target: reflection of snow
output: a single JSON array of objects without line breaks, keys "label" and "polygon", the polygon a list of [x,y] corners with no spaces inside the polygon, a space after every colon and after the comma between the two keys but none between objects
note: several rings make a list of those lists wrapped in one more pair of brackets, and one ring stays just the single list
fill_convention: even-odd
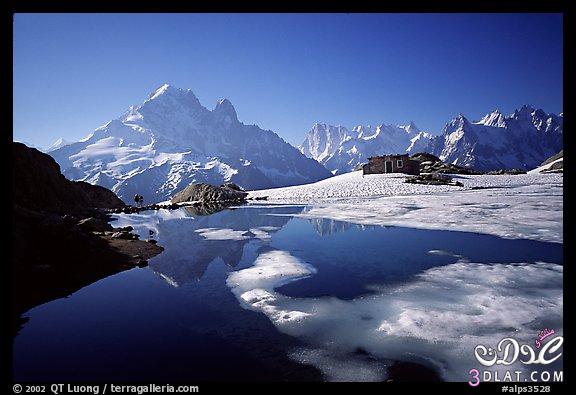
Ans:
[{"label": "reflection of snow", "polygon": [[[201,279],[212,262],[222,262],[229,267],[235,267],[243,262],[247,265],[253,263],[257,256],[256,250],[270,242],[272,232],[276,232],[289,221],[290,217],[280,216],[260,215],[264,213],[276,212],[286,214],[295,214],[302,210],[302,206],[280,207],[265,207],[235,210],[224,210],[211,215],[197,215],[187,208],[168,210],[147,211],[136,214],[115,214],[114,226],[132,226],[142,239],[155,238],[165,250],[149,262],[150,267],[171,285],[178,286]],[[153,231],[151,236],[149,231]]]},{"label": "reflection of snow", "polygon": [[314,273],[308,266],[282,250],[260,255],[254,267],[231,273],[227,283],[244,306],[264,313],[283,332],[306,340],[310,347],[306,349],[294,351],[293,358],[301,362],[315,364],[331,380],[381,380],[385,378],[383,366],[361,358],[354,354],[359,348],[385,360],[426,360],[434,364],[448,381],[467,380],[468,369],[478,365],[474,358],[473,349],[478,344],[494,345],[501,339],[511,335],[520,341],[531,343],[535,334],[544,326],[562,330],[562,265],[548,263],[526,264],[496,264],[492,265],[463,262],[427,270],[408,283],[376,289],[376,294],[345,301],[333,297],[311,298],[290,298],[272,291],[280,284]]},{"label": "reflection of snow", "polygon": [[195,232],[199,234],[203,237],[208,240],[245,240],[250,238],[246,231],[242,231],[223,228],[225,229],[210,228],[196,229]]}]

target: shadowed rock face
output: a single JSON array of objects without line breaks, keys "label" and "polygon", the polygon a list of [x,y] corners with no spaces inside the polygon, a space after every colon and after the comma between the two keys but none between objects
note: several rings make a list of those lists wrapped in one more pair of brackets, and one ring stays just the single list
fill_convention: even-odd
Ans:
[{"label": "shadowed rock face", "polygon": [[13,240],[12,249],[14,330],[17,331],[21,322],[19,315],[32,307],[69,294],[100,279],[135,266],[145,264],[146,260],[162,251],[162,247],[144,241],[112,238],[113,228],[108,222],[108,216],[103,209],[124,208],[124,204],[111,190],[83,182],[68,181],[61,173],[58,164],[48,155],[19,143],[13,143],[13,224],[12,228]]},{"label": "shadowed rock face", "polygon": [[413,154],[410,159],[420,162],[420,171],[423,173],[439,173],[462,174],[480,174],[472,169],[443,162],[436,156],[432,154],[424,152]]},{"label": "shadowed rock face", "polygon": [[110,209],[122,207],[125,205],[113,192],[103,187],[80,181],[76,182],[68,180],[61,174],[59,166],[52,157],[26,145],[14,142],[12,146],[14,173],[13,181],[14,185],[14,205],[33,210],[60,213],[85,213],[97,208],[105,208]]},{"label": "shadowed rock face", "polygon": [[556,154],[550,157],[543,162],[542,162],[540,166],[543,166],[552,162],[558,159],[563,158],[563,149]]},{"label": "shadowed rock face", "polygon": [[446,174],[438,173],[424,173],[417,176],[406,177],[405,182],[408,183],[418,184],[433,185],[447,185],[458,186],[462,187],[463,185],[461,182],[452,180],[452,177]]},{"label": "shadowed rock face", "polygon": [[201,183],[199,184],[192,184],[188,186],[183,190],[177,193],[171,200],[172,203],[176,203],[189,202],[193,201],[206,203],[213,202],[233,202],[244,201],[248,194],[233,183],[224,184],[218,187],[209,184]]},{"label": "shadowed rock face", "polygon": [[545,173],[547,172],[551,172],[556,171],[563,170],[563,161],[561,161],[553,164],[546,170],[541,171]]}]

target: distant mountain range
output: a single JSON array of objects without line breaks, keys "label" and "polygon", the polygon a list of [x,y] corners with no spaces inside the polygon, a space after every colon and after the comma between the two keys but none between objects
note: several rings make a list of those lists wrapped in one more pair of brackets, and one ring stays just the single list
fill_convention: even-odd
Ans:
[{"label": "distant mountain range", "polygon": [[202,106],[192,91],[177,88],[164,84],[156,90],[140,105],[131,107],[120,117],[95,130],[82,140],[71,144],[58,140],[48,153],[59,163],[64,175],[69,179],[81,180],[111,188],[124,202],[130,202],[135,193],[143,195],[148,203],[165,200],[192,182],[203,182],[218,184],[230,181],[248,189],[269,188],[314,182],[330,176],[329,172],[315,160],[306,157],[272,131],[262,129],[255,125],[245,125],[239,121],[233,105],[226,99],[220,100],[212,111]]},{"label": "distant mountain range", "polygon": [[348,131],[347,127],[316,123],[298,148],[293,147],[272,131],[241,123],[232,104],[226,99],[220,100],[212,111],[202,106],[192,91],[177,88],[164,84],[153,92],[142,104],[130,107],[125,113],[95,130],[82,140],[72,143],[59,139],[47,151],[57,161],[66,177],[73,180],[80,180],[107,187],[128,203],[136,193],[143,194],[148,204],[166,200],[193,182],[221,183],[233,182],[247,189],[261,189],[309,183],[356,169],[373,155],[425,152],[432,153],[445,162],[482,170],[509,168],[532,169],[563,148],[563,114],[555,115],[526,105],[507,117],[497,110],[472,123],[461,114],[448,123],[440,136],[419,129],[413,122],[403,125],[357,126]]},{"label": "distant mountain range", "polygon": [[304,142],[298,147],[303,154],[320,162],[333,174],[338,174],[352,171],[362,164],[367,162],[367,157],[386,154],[423,151],[427,148],[433,138],[432,134],[420,131],[414,123],[410,122],[409,124],[397,126],[383,124],[375,127],[361,125],[349,130],[342,126],[335,126],[316,123],[308,133]]},{"label": "distant mountain range", "polygon": [[427,152],[435,155],[445,162],[484,171],[491,170],[517,168],[527,170],[537,167],[541,162],[563,148],[563,114],[556,115],[527,105],[505,117],[500,111],[495,110],[476,122],[471,122],[461,114],[445,125],[442,135],[436,136],[422,131],[412,122],[407,125],[356,126],[350,131],[342,126],[334,126],[316,123],[308,133],[303,143],[298,147],[303,154],[318,161],[334,174],[348,172],[367,162],[368,157],[376,155],[406,153]]}]

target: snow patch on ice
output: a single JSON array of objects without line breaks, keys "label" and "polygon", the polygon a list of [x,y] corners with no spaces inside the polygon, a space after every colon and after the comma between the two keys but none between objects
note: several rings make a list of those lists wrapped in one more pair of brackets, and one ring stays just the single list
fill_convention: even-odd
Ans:
[{"label": "snow patch on ice", "polygon": [[264,313],[275,323],[292,323],[300,321],[311,315],[311,313],[297,309],[285,308],[284,305],[290,302],[290,298],[274,292],[274,288],[286,283],[316,273],[315,269],[284,251],[275,250],[258,255],[253,267],[234,272],[228,277],[227,283],[244,307]]},{"label": "snow patch on ice", "polygon": [[283,250],[260,255],[254,267],[235,272],[228,278],[228,284],[243,305],[267,315],[280,331],[304,340],[310,346],[292,353],[293,359],[317,366],[330,381],[376,381],[385,379],[384,365],[358,357],[357,350],[361,349],[385,361],[406,360],[428,361],[435,365],[445,379],[452,381],[465,381],[468,377],[468,368],[478,365],[474,357],[474,347],[478,344],[493,346],[501,339],[512,334],[519,342],[532,343],[534,337],[542,327],[553,327],[557,333],[562,334],[563,282],[563,266],[551,263],[481,264],[460,261],[454,264],[427,270],[408,283],[392,286],[374,288],[375,294],[344,301],[333,297],[309,298],[290,298],[272,291],[280,284],[310,275],[314,272]]},{"label": "snow patch on ice", "polygon": [[360,171],[341,175],[312,184],[290,187],[250,192],[250,197],[267,196],[270,203],[307,203],[313,206],[297,216],[307,218],[325,218],[367,225],[404,226],[425,229],[436,229],[466,231],[490,234],[508,238],[524,238],[562,243],[563,239],[563,174],[504,175],[484,176],[458,176],[458,180],[463,182],[467,188],[405,184],[401,175],[373,175],[362,178]]}]

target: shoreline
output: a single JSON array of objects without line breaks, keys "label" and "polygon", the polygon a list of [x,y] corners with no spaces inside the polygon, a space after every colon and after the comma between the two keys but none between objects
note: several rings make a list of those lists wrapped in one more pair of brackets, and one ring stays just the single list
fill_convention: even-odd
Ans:
[{"label": "shoreline", "polygon": [[92,212],[92,216],[76,216],[37,212],[21,208],[15,208],[13,212],[15,241],[13,248],[13,333],[14,337],[21,328],[27,311],[37,306],[69,295],[95,282],[114,274],[137,267],[147,266],[148,260],[162,252],[164,248],[153,241],[138,240],[130,229],[114,228],[108,223],[109,217],[98,212]]}]

